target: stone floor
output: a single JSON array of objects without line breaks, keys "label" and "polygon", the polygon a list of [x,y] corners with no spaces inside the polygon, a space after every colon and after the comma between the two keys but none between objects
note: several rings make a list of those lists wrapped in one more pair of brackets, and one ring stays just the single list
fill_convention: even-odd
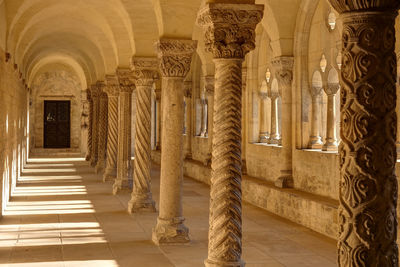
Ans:
[{"label": "stone floor", "polygon": [[[152,228],[156,221],[156,214],[146,214],[130,215],[126,212],[129,194],[117,196],[111,195],[111,184],[103,183],[83,159],[72,157],[68,158],[33,158],[29,162],[0,223],[0,266],[119,266],[143,267],[148,266],[185,266],[189,267],[202,266],[207,254],[207,245],[209,190],[207,186],[190,179],[184,179],[184,212],[186,223],[190,230],[192,242],[188,245],[156,247],[150,240]],[[243,257],[248,267],[263,266],[325,266],[336,266],[336,247],[335,242],[316,233],[247,204],[243,205]],[[159,188],[159,169],[156,165],[152,170],[154,199],[158,202]]]}]

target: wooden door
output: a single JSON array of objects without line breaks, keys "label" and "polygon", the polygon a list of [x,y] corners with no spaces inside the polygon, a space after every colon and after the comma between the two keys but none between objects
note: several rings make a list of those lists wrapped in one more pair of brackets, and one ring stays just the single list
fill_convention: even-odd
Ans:
[{"label": "wooden door", "polygon": [[70,101],[44,101],[44,148],[70,148]]}]

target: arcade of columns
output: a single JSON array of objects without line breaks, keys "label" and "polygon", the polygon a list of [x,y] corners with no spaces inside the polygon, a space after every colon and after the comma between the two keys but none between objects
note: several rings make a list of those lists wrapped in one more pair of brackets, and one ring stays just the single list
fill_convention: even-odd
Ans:
[{"label": "arcade of columns", "polygon": [[[397,203],[397,182],[395,174],[396,148],[396,57],[394,52],[395,36],[394,24],[400,2],[396,0],[371,1],[363,0],[330,0],[331,5],[340,13],[344,25],[342,43],[343,56],[340,82],[341,144],[339,148],[340,160],[340,188],[338,266],[398,266],[397,229],[396,207]],[[157,125],[157,136],[161,131],[161,136],[156,145],[161,145],[161,169],[159,215],[153,231],[153,240],[156,244],[171,243],[184,243],[189,241],[188,229],[185,225],[182,207],[183,152],[184,98],[191,98],[184,84],[197,43],[191,40],[160,39],[156,46],[159,59],[134,57],[132,61],[132,69],[118,69],[115,75],[107,76],[105,83],[99,82],[91,87],[88,94],[89,108],[88,152],[86,158],[99,174],[104,171],[103,181],[113,181],[113,194],[129,190],[132,194],[128,212],[155,212],[155,204],[152,198],[150,174],[150,144],[151,92],[156,80],[161,78],[161,94],[157,91],[157,108],[161,106],[162,126]],[[210,214],[208,257],[205,262],[205,266],[244,266],[241,256],[242,218],[241,205],[242,153],[241,149],[242,77],[242,63],[246,54],[255,47],[255,27],[261,21],[263,14],[263,5],[209,3],[199,13],[197,22],[204,30],[206,49],[212,53],[216,70],[215,75],[214,96]],[[291,86],[293,78],[293,57],[278,57],[272,61],[273,71],[278,81],[282,100],[282,143],[284,158],[280,176],[274,184],[280,188],[293,187],[292,166],[292,120]],[[327,89],[328,100],[327,141],[322,145],[317,127],[312,126],[311,147],[328,150],[335,145],[334,120],[334,97],[339,88],[331,85]],[[131,167],[130,151],[131,95],[133,90],[137,90],[137,106],[134,163]],[[261,139],[278,139],[276,116],[276,91],[272,97],[272,131],[268,138],[265,128],[261,127]],[[322,88],[313,88],[312,97],[314,106],[320,94]],[[318,113],[316,107],[312,119],[317,119]],[[263,119],[262,124],[268,123]]]}]

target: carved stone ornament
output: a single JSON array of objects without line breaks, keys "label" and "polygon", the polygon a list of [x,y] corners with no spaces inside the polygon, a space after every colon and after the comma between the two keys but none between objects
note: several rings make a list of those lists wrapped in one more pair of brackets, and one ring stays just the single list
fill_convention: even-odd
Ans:
[{"label": "carved stone ornament", "polygon": [[239,4],[210,3],[198,13],[197,24],[205,29],[205,42],[206,50],[213,53],[214,58],[243,58],[247,53],[255,48],[255,27],[262,20],[264,7],[263,5]]},{"label": "carved stone ornament", "polygon": [[97,84],[93,84],[90,89],[90,91],[92,99],[95,98],[99,97],[100,93],[100,92],[99,88]]},{"label": "carved stone ornament", "polygon": [[193,97],[192,96],[192,81],[185,81],[184,84],[184,97],[189,98]]},{"label": "carved stone ornament", "polygon": [[119,84],[119,88],[120,92],[129,92],[131,93],[135,89],[133,73],[130,69],[118,68],[116,72],[118,78]]},{"label": "carved stone ornament", "polygon": [[275,77],[278,81],[280,92],[282,88],[286,88],[291,87],[292,82],[293,78],[293,67],[294,61],[293,57],[280,57],[273,59],[271,63],[275,73]]},{"label": "carved stone ornament", "polygon": [[109,96],[115,96],[115,97],[119,95],[119,81],[117,76],[115,75],[106,75],[105,80],[105,82],[106,86],[105,91],[108,95]]},{"label": "carved stone ornament", "polygon": [[394,52],[395,46],[395,20],[400,4],[398,0],[380,0],[375,1],[359,0],[329,0],[332,5],[341,15],[343,23],[341,85],[340,95],[341,99],[341,144],[339,148],[340,159],[339,220],[338,257],[339,266],[398,266],[397,227],[397,216],[396,211],[398,188],[395,172],[396,152],[395,140],[397,123],[396,112],[396,56]]},{"label": "carved stone ornament", "polygon": [[209,75],[204,77],[204,89],[206,94],[208,95],[212,95],[214,94],[215,84],[215,79],[213,75]]},{"label": "carved stone ornament", "polygon": [[99,81],[98,80],[97,85],[99,89],[99,97],[102,98],[106,98],[108,97],[106,91],[107,87],[104,81]]},{"label": "carved stone ornament", "polygon": [[154,81],[158,79],[158,61],[156,58],[146,57],[134,57],[132,60],[131,67],[135,81],[136,86],[151,86],[154,82]]},{"label": "carved stone ornament", "polygon": [[310,89],[311,96],[314,97],[320,96],[322,92],[323,88],[321,87],[312,86]]},{"label": "carved stone ornament", "polygon": [[338,83],[328,83],[328,85],[324,87],[324,89],[325,93],[329,96],[330,95],[335,95],[338,91],[340,88],[340,84]]},{"label": "carved stone ornament", "polygon": [[189,72],[193,53],[196,49],[197,45],[197,41],[190,40],[168,39],[160,39],[156,44],[156,49],[158,54],[159,62],[159,67],[162,77],[179,77],[184,78]]}]

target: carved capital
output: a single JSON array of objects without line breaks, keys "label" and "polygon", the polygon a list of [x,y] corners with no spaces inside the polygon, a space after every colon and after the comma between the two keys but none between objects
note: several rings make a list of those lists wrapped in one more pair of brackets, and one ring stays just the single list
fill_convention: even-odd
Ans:
[{"label": "carved capital", "polygon": [[365,11],[383,11],[388,10],[397,11],[400,7],[400,1],[396,0],[383,0],[379,1],[363,0],[329,0],[330,3],[335,10],[340,13],[350,12]]},{"label": "carved capital", "polygon": [[98,84],[95,84],[91,85],[90,92],[92,100],[94,98],[95,98],[99,97],[100,93],[100,90]]},{"label": "carved capital", "polygon": [[312,97],[316,97],[320,95],[321,94],[323,89],[322,87],[313,86],[310,88],[310,92]]},{"label": "carved capital", "polygon": [[116,72],[118,78],[119,86],[119,91],[122,92],[127,92],[131,93],[135,88],[133,74],[131,70],[129,69],[118,68]]},{"label": "carved capital", "polygon": [[153,82],[158,79],[158,61],[156,58],[148,57],[134,57],[132,60],[131,67],[136,86],[152,86]]},{"label": "carved capital", "polygon": [[262,20],[264,7],[263,5],[241,4],[232,4],[210,3],[198,13],[197,24],[205,29],[205,42],[206,50],[213,53],[214,58],[237,58],[242,59],[247,53],[255,48],[255,31],[256,25]]},{"label": "carved capital", "polygon": [[274,59],[273,59],[271,63],[275,73],[275,75],[274,75],[278,81],[280,91],[281,89],[282,91],[282,87],[286,88],[291,86],[293,78],[293,64],[294,62],[293,57],[278,57]]},{"label": "carved capital", "polygon": [[106,88],[105,86],[105,91],[108,95],[110,97],[115,96],[113,97],[117,97],[119,94],[119,84],[118,77],[115,75],[106,75],[105,80]]},{"label": "carved capital", "polygon": [[205,76],[204,79],[204,88],[205,94],[209,95],[213,95],[214,94],[215,84],[215,80],[214,76],[210,76]]},{"label": "carved capital", "polygon": [[192,81],[185,81],[184,84],[184,96],[187,98],[191,98],[192,96]]},{"label": "carved capital", "polygon": [[190,40],[168,39],[160,39],[156,44],[157,51],[159,60],[159,67],[162,77],[179,77],[183,78],[189,73],[193,53],[196,49],[197,45],[197,41]]},{"label": "carved capital", "polygon": [[340,84],[338,83],[328,83],[328,85],[324,87],[324,89],[325,93],[329,96],[331,95],[335,95],[338,91],[340,88]]},{"label": "carved capital", "polygon": [[269,97],[269,94],[266,92],[259,92],[259,95],[260,99],[265,100]]}]

